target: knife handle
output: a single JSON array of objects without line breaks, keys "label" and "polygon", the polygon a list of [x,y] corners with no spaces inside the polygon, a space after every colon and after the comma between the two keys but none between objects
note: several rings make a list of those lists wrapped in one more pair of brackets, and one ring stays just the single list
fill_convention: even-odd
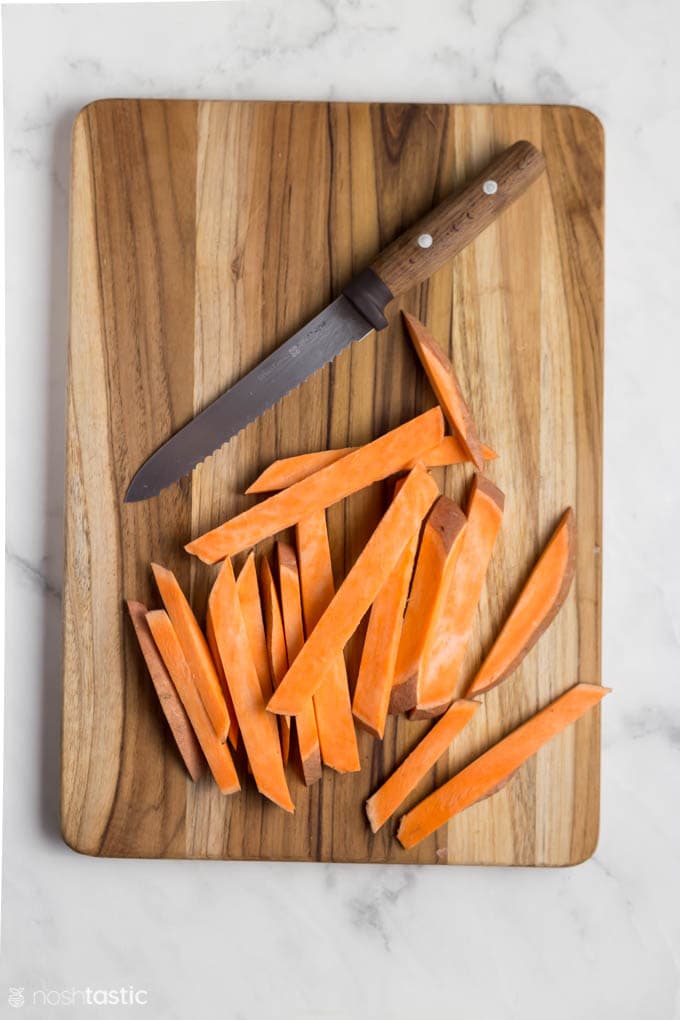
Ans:
[{"label": "knife handle", "polygon": [[388,246],[367,269],[351,282],[344,293],[378,330],[386,324],[384,309],[388,301],[426,279],[448,262],[473,240],[543,172],[545,165],[544,155],[528,141],[518,141],[500,154],[462,191],[448,197]]}]

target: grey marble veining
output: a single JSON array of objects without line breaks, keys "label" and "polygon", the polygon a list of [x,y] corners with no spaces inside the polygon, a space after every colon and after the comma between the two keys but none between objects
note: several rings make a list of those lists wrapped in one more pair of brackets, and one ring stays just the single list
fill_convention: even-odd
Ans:
[{"label": "grey marble veining", "polygon": [[[4,920],[0,1010],[11,986],[25,988],[24,1016],[91,1016],[92,1008],[33,1008],[33,990],[134,986],[148,991],[149,1005],[123,1011],[180,1020],[197,1014],[240,1020],[409,1019],[430,1014],[553,1020],[663,1020],[680,1016],[679,812],[680,746],[680,459],[677,454],[680,204],[677,174],[680,151],[680,8],[670,1],[417,0],[307,0],[285,4],[264,1],[219,4],[4,7],[7,228],[8,508]],[[352,99],[574,103],[588,107],[603,120],[607,134],[607,285],[606,306],[604,679],[616,691],[604,706],[601,840],[593,860],[571,870],[425,869],[93,860],[73,854],[58,839],[58,753],[69,139],[72,117],[88,100],[111,96]]]}]

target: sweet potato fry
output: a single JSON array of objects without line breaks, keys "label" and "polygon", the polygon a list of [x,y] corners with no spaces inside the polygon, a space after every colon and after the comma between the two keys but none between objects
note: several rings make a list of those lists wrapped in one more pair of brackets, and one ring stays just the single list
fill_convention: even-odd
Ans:
[{"label": "sweet potato fry", "polygon": [[292,456],[275,461],[264,470],[246,490],[246,494],[255,494],[275,492],[281,491],[306,478],[354,451],[355,447],[348,447],[339,449],[315,451],[310,453]]},{"label": "sweet potato fry", "polygon": [[473,421],[452,366],[439,344],[423,324],[413,316],[402,312],[410,336],[422,365],[426,372],[444,414],[467,454],[467,459],[471,460],[479,471],[484,471],[484,459],[482,447]]},{"label": "sweet potato fry", "polygon": [[488,567],[502,519],[505,498],[499,489],[482,476],[476,475],[473,481],[467,512],[468,521],[460,552],[436,626],[423,652],[418,678],[416,709],[413,715],[417,718],[440,715],[457,695],[458,678],[465,654]]},{"label": "sweet potato fry", "polygon": [[495,791],[508,775],[515,771],[551,739],[584,714],[610,692],[608,688],[581,683],[573,687],[477,758],[469,765],[402,817],[397,834],[400,843],[407,849],[412,848],[457,814]]},{"label": "sweet potato fry", "polygon": [[[262,556],[260,568],[260,577],[262,593],[262,601],[268,657],[273,689],[276,689],[288,670],[288,663],[285,634],[278,593],[268,559]],[[283,761],[284,765],[288,764],[291,742],[291,718],[282,714],[278,719]]]},{"label": "sweet potato fry", "polygon": [[266,710],[266,704],[242,610],[231,560],[226,558],[209,595],[209,608],[219,654],[233,702],[248,758],[259,792],[291,814],[295,810],[286,781],[276,720]]},{"label": "sweet potato fry", "polygon": [[239,573],[236,582],[239,601],[262,691],[263,696],[267,702],[273,691],[271,672],[268,654],[264,622],[254,554],[251,552]]},{"label": "sweet potato fry", "polygon": [[372,606],[365,638],[352,706],[353,713],[358,722],[374,736],[382,741],[394,681],[398,650],[403,628],[404,611],[409,591],[418,544],[418,534],[415,534],[405,548],[399,561]]},{"label": "sweet potato fry", "polygon": [[[344,656],[341,651],[332,661],[313,698],[322,762],[340,773],[360,771],[360,760],[350,701],[349,687]],[[333,598],[335,590],[325,511],[318,511],[297,523],[296,538],[305,630],[307,634],[311,633]]]},{"label": "sweet potato fry", "polygon": [[[279,576],[279,587],[288,661],[292,666],[304,645],[304,630],[300,583],[297,560],[294,549],[286,543],[278,542],[276,547]],[[310,696],[300,712],[296,714],[295,727],[304,781],[308,787],[318,781],[322,774],[322,765],[318,731],[312,697]]]},{"label": "sweet potato fry", "polygon": [[576,559],[576,536],[573,510],[568,508],[536,564],[507,620],[483,663],[468,689],[467,696],[483,693],[495,686],[517,669],[521,662],[550,624],[566,599],[574,575]]},{"label": "sweet potato fry", "polygon": [[173,573],[160,565],[152,563],[151,567],[164,605],[167,611],[178,639],[188,662],[198,691],[217,736],[222,740],[226,740],[230,723],[226,702],[218,676],[208,645],[188,602]]},{"label": "sweet potato fry", "polygon": [[128,600],[127,606],[138,642],[162,710],[181,756],[192,780],[196,781],[204,773],[205,760],[188,716],[167,669],[153,639],[146,617],[148,610],[142,603]]},{"label": "sweet potato fry", "polygon": [[[449,466],[470,462],[470,459],[460,440],[455,436],[445,436],[440,442],[421,459],[426,467]],[[482,444],[482,452],[484,461],[490,461],[497,458],[498,454],[487,445]]]},{"label": "sweet potato fry", "polygon": [[269,709],[278,714],[296,715],[304,709],[308,699],[316,692],[330,663],[344,647],[390,575],[409,541],[419,530],[423,519],[438,494],[437,486],[421,465],[412,470],[316,626],[269,703]]},{"label": "sweet potato fry", "polygon": [[390,700],[390,711],[396,714],[416,707],[421,678],[421,664],[425,650],[431,641],[448,594],[452,575],[459,555],[467,524],[465,516],[454,501],[445,496],[440,496],[426,519],[415,568],[411,592],[403,624]]},{"label": "sweet potato fry", "polygon": [[[316,451],[277,460],[268,466],[246,490],[246,494],[254,494],[276,492],[308,477],[330,464],[355,451],[355,446],[341,449]],[[467,462],[469,458],[456,436],[444,436],[442,440],[418,459],[427,467],[448,466]],[[497,455],[490,447],[483,444],[482,451],[485,461],[496,459]],[[409,469],[415,466],[413,462],[404,465],[404,469]]]},{"label": "sweet potato fry", "polygon": [[393,474],[437,444],[443,438],[443,418],[439,408],[434,408],[378,438],[310,476],[254,506],[210,532],[196,539],[186,546],[187,551],[207,563],[214,563],[229,555],[233,555],[294,524],[312,512],[324,509],[367,486]]},{"label": "sweet potato fry", "polygon": [[192,670],[168,614],[163,610],[156,610],[148,613],[146,618],[155,643],[186,711],[212,774],[222,794],[233,794],[241,788],[227,744],[217,736],[199,693]]},{"label": "sweet potato fry", "polygon": [[209,607],[206,612],[205,634],[210,652],[220,683],[227,707],[229,718],[228,740],[235,751],[238,747],[239,735],[239,728],[235,710],[229,690],[219,654]]},{"label": "sweet potato fry", "polygon": [[453,703],[444,714],[425,735],[408,756],[386,781],[366,802],[366,811],[373,833],[377,832],[434,766],[438,760],[448,749],[455,738],[467,724],[482,704],[473,700],[458,700]]}]

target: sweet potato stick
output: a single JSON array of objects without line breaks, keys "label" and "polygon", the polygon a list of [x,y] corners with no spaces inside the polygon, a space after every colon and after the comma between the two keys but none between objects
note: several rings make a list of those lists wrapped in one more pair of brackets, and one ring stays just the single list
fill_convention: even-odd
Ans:
[{"label": "sweet potato stick", "polygon": [[[420,535],[415,533],[405,548],[399,561],[372,606],[365,638],[353,702],[353,713],[362,726],[380,740],[383,736],[388,707],[395,674],[398,650],[402,633],[404,612],[410,588]],[[393,499],[402,488],[405,479],[401,478],[395,486]]]},{"label": "sweet potato stick", "polygon": [[[313,698],[321,756],[324,764],[342,773],[360,771],[360,760],[350,700],[348,680],[344,656],[341,651],[332,661]],[[318,511],[299,522],[296,531],[296,538],[305,630],[307,634],[311,633],[333,598],[335,590],[325,511]]]},{"label": "sweet potato stick", "polygon": [[148,609],[139,602],[128,600],[127,606],[138,642],[162,710],[184,763],[193,781],[199,779],[204,772],[205,760],[188,716],[163,660],[156,646],[146,619]]},{"label": "sweet potato stick", "polygon": [[423,519],[438,494],[437,485],[422,466],[417,466],[411,472],[338,590],[269,703],[269,709],[279,714],[295,715],[304,709],[308,699],[316,692],[330,663],[342,650],[392,572],[408,542],[420,528]]},{"label": "sweet potato stick", "polygon": [[408,756],[386,781],[366,802],[366,811],[373,833],[377,832],[400,806],[448,749],[455,738],[462,730],[481,706],[481,702],[470,700],[460,700],[454,702],[444,714],[425,735]]},{"label": "sweet potato stick", "polygon": [[436,340],[423,324],[413,316],[402,312],[410,336],[422,365],[429,379],[444,414],[467,454],[467,458],[473,462],[479,471],[484,471],[484,458],[482,449],[472,417],[469,411],[451,363]]},{"label": "sweet potato stick", "polygon": [[468,689],[467,695],[478,694],[490,690],[517,669],[524,658],[550,624],[566,599],[574,575],[576,558],[576,536],[573,510],[568,508],[536,564],[507,620],[483,663]]},{"label": "sweet potato stick", "polygon": [[393,474],[437,444],[443,436],[443,420],[440,408],[434,408],[378,438],[285,490],[268,498],[187,545],[186,550],[207,563],[214,563],[229,555],[235,554],[296,523],[312,512],[324,509],[367,486]]},{"label": "sweet potato stick", "polygon": [[321,450],[279,459],[271,463],[255,480],[246,490],[246,494],[255,494],[277,492],[287,488],[351,453],[357,448],[348,447],[339,449]]},{"label": "sweet potato stick", "polygon": [[228,747],[225,742],[217,737],[195,683],[195,678],[169,616],[164,610],[156,610],[148,613],[146,618],[155,642],[189,718],[206,760],[220,791],[224,794],[235,793],[241,788]]},{"label": "sweet potato stick", "polygon": [[209,607],[206,612],[205,633],[212,660],[218,676],[227,707],[229,719],[228,739],[235,751],[238,747],[239,735],[239,728],[235,710],[222,665],[216,640]]},{"label": "sweet potato stick", "polygon": [[498,788],[500,784],[555,736],[583,715],[609,693],[609,689],[598,686],[580,683],[573,687],[496,744],[402,817],[397,834],[400,843],[407,849],[412,848],[456,815]]},{"label": "sweet potato stick", "polygon": [[465,516],[455,502],[442,495],[436,502],[425,522],[413,578],[413,582],[402,630],[390,699],[390,712],[399,713],[414,708],[417,701],[419,677],[423,653],[437,625],[448,592],[453,571],[456,566],[467,524]]},{"label": "sweet potato stick", "polygon": [[[269,562],[266,557],[262,557],[260,568],[260,575],[262,594],[262,601],[267,649],[273,688],[275,691],[288,670],[288,662],[285,635],[279,599]],[[278,717],[283,761],[284,765],[288,764],[291,742],[291,722],[290,717],[282,715]]]},{"label": "sweet potato stick", "polygon": [[505,498],[499,489],[486,479],[478,475],[474,478],[467,510],[468,521],[460,552],[439,619],[423,653],[418,678],[415,717],[430,717],[442,713],[458,693],[457,689],[458,678],[468,644],[488,567],[502,519]]},{"label": "sweet potato stick", "polygon": [[242,611],[231,559],[225,559],[210,593],[209,607],[219,654],[232,698],[248,758],[259,792],[291,814],[295,809],[286,782],[276,721],[268,712]]},{"label": "sweet potato stick", "polygon": [[[285,635],[288,662],[292,665],[304,644],[304,627],[298,566],[294,549],[286,543],[277,542],[277,556],[282,615]],[[300,755],[303,777],[306,785],[309,786],[321,779],[322,767],[319,738],[313,702],[311,695],[300,712],[296,715],[295,727]]]},{"label": "sweet potato stick", "polygon": [[[332,450],[322,450],[280,459],[269,465],[245,491],[249,494],[277,492],[315,473],[330,464],[355,451],[356,446]],[[445,436],[442,440],[418,459],[427,467],[450,466],[467,462],[469,458],[456,436]],[[484,461],[496,459],[497,455],[490,447],[483,444],[482,449]],[[409,469],[415,465],[412,463],[404,465],[404,469]]]},{"label": "sweet potato stick", "polygon": [[152,562],[151,567],[163,602],[190,667],[197,689],[217,736],[222,740],[226,740],[229,727],[229,717],[226,703],[214,663],[208,645],[185,596],[180,587],[174,574],[169,570]]},{"label": "sweet potato stick", "polygon": [[[458,438],[454,436],[445,436],[440,442],[421,459],[426,467],[451,466],[469,462],[470,458]],[[484,461],[490,461],[497,458],[498,454],[487,445],[482,444],[482,452]]]},{"label": "sweet potato stick", "polygon": [[236,583],[239,601],[264,699],[268,701],[273,691],[271,672],[268,654],[265,629],[254,554],[250,553],[239,574]]}]

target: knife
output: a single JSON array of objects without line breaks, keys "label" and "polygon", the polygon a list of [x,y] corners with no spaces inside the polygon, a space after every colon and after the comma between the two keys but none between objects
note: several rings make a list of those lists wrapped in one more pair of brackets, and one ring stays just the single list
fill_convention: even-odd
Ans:
[{"label": "knife", "polygon": [[294,388],[333,359],[347,346],[386,326],[385,307],[393,299],[429,277],[462,250],[541,174],[546,164],[542,153],[527,141],[518,141],[499,155],[462,191],[448,197],[386,248],[372,264],[353,278],[341,294],[326,308],[156,450],[133,476],[124,500],[129,503],[150,498],[186,474]]}]

